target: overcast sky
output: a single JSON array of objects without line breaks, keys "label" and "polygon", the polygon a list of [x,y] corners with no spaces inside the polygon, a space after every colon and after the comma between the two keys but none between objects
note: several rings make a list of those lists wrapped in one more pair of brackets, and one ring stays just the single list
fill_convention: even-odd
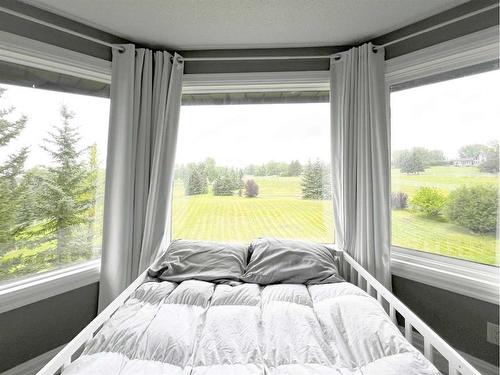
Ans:
[{"label": "overcast sky", "polygon": [[10,143],[8,147],[0,147],[0,160],[4,160],[7,154],[22,146],[28,146],[30,150],[26,165],[27,169],[37,164],[46,165],[52,161],[45,151],[40,148],[52,127],[61,124],[60,108],[63,104],[76,114],[73,121],[79,130],[81,137],[80,147],[84,148],[96,143],[98,150],[98,156],[102,166],[105,163],[109,114],[109,99],[65,93],[60,92],[0,84],[0,87],[7,89],[0,100],[0,110],[13,106],[16,110],[8,117],[12,120],[17,120],[21,115],[25,115],[29,118],[26,127],[19,137]]},{"label": "overcast sky", "polygon": [[[181,109],[180,126],[176,164],[200,161],[212,156],[219,165],[239,166],[264,163],[271,160],[288,162],[295,159],[305,162],[316,159],[329,160],[329,103],[311,104],[284,104],[217,106],[186,106]],[[391,97],[392,127],[392,150],[398,150],[417,146],[443,150],[448,158],[455,158],[459,147],[472,143],[487,143],[500,138],[500,71],[495,71],[393,93]],[[109,111],[109,100],[100,98],[6,85],[1,86],[8,89],[0,100],[0,108],[14,106],[17,110],[10,116],[13,120],[23,114],[27,115],[29,120],[26,128],[18,139],[6,148],[2,148],[1,160],[9,153],[23,145],[31,146],[27,167],[39,164],[47,164],[51,161],[40,147],[51,126],[60,124],[59,108],[64,103],[76,114],[74,121],[82,135],[81,148],[97,142],[101,161],[105,160]]]}]

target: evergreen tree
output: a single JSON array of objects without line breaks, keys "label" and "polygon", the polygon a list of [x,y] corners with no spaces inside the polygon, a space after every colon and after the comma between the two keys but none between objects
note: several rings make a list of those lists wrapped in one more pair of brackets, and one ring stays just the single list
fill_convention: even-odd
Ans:
[{"label": "evergreen tree", "polygon": [[207,158],[204,162],[204,168],[207,178],[210,183],[214,182],[217,177],[218,177],[216,167],[216,163],[214,159],[212,158]]},{"label": "evergreen tree", "polygon": [[89,149],[88,171],[86,185],[88,190],[85,199],[88,203],[88,209],[86,214],[87,218],[87,232],[86,245],[89,253],[92,253],[95,233],[97,200],[98,192],[98,174],[99,170],[98,168],[97,145],[93,144]]},{"label": "evergreen tree", "polygon": [[[19,191],[19,177],[22,175],[24,166],[28,153],[27,148],[21,148],[20,150],[9,155],[6,158],[0,165],[0,255],[6,252],[14,242],[14,234],[19,228],[17,224],[17,217],[18,207],[21,201]],[[0,109],[0,150],[7,145],[18,136],[25,127],[27,119],[24,115],[17,120],[11,122],[7,117],[14,112],[14,108]],[[6,89],[0,88],[0,100]]]},{"label": "evergreen tree", "polygon": [[58,263],[90,255],[87,245],[82,248],[82,243],[75,243],[76,238],[73,232],[82,225],[88,224],[89,213],[95,206],[95,184],[88,182],[94,180],[81,159],[86,150],[78,148],[80,137],[76,128],[71,125],[74,114],[70,112],[66,106],[61,106],[62,125],[54,127],[54,132],[49,133],[49,137],[45,139],[45,143],[42,147],[52,158],[53,164],[47,168],[47,173],[42,177],[40,192],[41,196],[39,201],[41,214],[44,219],[41,230],[46,236],[57,240],[56,257]]},{"label": "evergreen tree", "polygon": [[310,160],[303,169],[301,185],[302,187],[302,195],[303,199],[314,199],[318,200],[325,199],[330,199],[331,195],[331,188],[329,168],[324,165],[321,161],[317,160],[313,164]]},{"label": "evergreen tree", "polygon": [[207,177],[205,173],[205,169],[202,164],[198,164],[192,163],[187,166],[186,174],[184,182],[185,195],[195,195],[204,194],[208,193],[208,188]]},{"label": "evergreen tree", "polygon": [[302,172],[302,167],[301,163],[297,160],[295,160],[291,162],[288,167],[288,176],[300,176],[300,175]]},{"label": "evergreen tree", "polygon": [[229,196],[233,195],[233,191],[239,186],[236,186],[234,177],[229,175],[225,175],[217,177],[213,183],[212,191],[214,196]]}]

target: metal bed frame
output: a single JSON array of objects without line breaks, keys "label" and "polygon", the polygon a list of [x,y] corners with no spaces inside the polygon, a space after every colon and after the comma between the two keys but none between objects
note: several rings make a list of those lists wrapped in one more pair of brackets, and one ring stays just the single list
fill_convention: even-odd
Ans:
[{"label": "metal bed frame", "polygon": [[[378,300],[396,326],[404,319],[404,335],[411,344],[416,330],[423,338],[423,354],[431,363],[435,363],[435,352],[437,352],[448,361],[448,375],[481,375],[478,371],[415,314],[399,300],[350,256],[345,252],[335,250],[340,260],[340,272],[346,280],[359,287]],[[38,372],[38,375],[53,375],[60,374],[72,361],[76,360],[89,340],[93,338],[103,325],[128,298],[146,279],[147,271],[145,271],[105,309]]]}]

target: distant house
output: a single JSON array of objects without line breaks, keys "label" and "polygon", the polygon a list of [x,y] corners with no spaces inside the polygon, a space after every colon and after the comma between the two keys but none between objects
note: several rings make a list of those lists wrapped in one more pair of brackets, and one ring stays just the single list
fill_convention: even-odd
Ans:
[{"label": "distant house", "polygon": [[456,159],[453,161],[453,165],[459,167],[471,167],[478,166],[486,159],[485,155],[481,154],[480,155],[474,158],[462,158]]}]

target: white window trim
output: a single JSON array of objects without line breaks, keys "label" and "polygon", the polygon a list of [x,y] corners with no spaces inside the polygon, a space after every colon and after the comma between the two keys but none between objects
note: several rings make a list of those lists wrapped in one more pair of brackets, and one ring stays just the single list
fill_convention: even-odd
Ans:
[{"label": "white window trim", "polygon": [[[485,301],[498,304],[500,296],[499,289],[500,269],[496,267],[410,249],[392,246],[391,265],[393,274],[398,276]],[[495,26],[478,32],[386,61],[386,90],[388,107],[390,102],[389,93],[389,88],[394,85],[494,60],[499,58],[499,27]]]},{"label": "white window trim", "polygon": [[408,279],[478,299],[497,304],[500,298],[498,285],[499,277],[499,269],[496,267],[477,263],[465,260],[448,257],[421,251],[392,246],[391,253],[391,266],[393,275]]},{"label": "white window trim", "polygon": [[104,83],[111,83],[111,62],[106,60],[101,59],[34,40],[6,32],[0,31],[0,60],[17,64],[54,72],[60,73]]},{"label": "white window trim", "polygon": [[219,93],[242,92],[261,92],[284,91],[330,91],[330,86],[329,81],[330,75],[329,71],[301,71],[297,72],[272,72],[238,73],[204,74],[186,74],[183,79],[183,94]]},{"label": "white window trim", "polygon": [[[0,60],[31,67],[78,77],[104,83],[111,83],[111,62],[13,34],[0,31]],[[79,288],[99,281],[100,273],[100,258],[75,265],[61,268],[51,271],[24,277],[0,284],[0,314],[47,298]]]},{"label": "white window trim", "polygon": [[11,310],[60,294],[94,283],[99,281],[100,275],[100,258],[75,265],[63,267],[55,270],[16,279],[11,282],[7,282],[2,287],[0,284],[0,314],[7,311]]}]

